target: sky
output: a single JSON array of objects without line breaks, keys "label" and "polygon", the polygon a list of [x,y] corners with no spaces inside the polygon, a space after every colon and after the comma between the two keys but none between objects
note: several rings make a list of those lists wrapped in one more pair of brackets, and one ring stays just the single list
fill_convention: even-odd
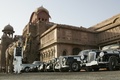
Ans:
[{"label": "sky", "polygon": [[81,26],[88,28],[107,19],[111,17],[120,13],[120,0],[0,0],[0,36],[2,36],[2,31],[6,25],[10,24],[14,29],[15,32],[14,35],[22,35],[23,28],[26,26],[29,21],[31,15],[33,11],[35,11],[38,7],[42,6],[48,10],[51,17],[50,22],[54,22],[54,23],[70,25],[76,26],[80,27]]}]

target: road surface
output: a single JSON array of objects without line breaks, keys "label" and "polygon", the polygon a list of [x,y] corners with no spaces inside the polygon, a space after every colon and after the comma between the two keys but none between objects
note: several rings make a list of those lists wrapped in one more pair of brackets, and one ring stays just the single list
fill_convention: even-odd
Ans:
[{"label": "road surface", "polygon": [[0,80],[120,80],[120,71],[100,71],[98,72],[36,72],[32,73],[34,72],[28,73],[16,74],[12,74],[0,73]]}]

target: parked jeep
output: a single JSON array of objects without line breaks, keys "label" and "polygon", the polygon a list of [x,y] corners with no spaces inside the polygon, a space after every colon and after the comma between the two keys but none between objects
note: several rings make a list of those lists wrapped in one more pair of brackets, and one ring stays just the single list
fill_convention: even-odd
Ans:
[{"label": "parked jeep", "polygon": [[[99,70],[99,68],[96,64],[95,61],[98,56],[99,56],[100,50],[96,49],[90,49],[86,50],[82,50],[78,55],[80,56],[82,68],[86,70],[87,71],[92,71],[93,68],[94,70],[95,71]],[[97,66],[97,67],[96,68],[96,66]]]},{"label": "parked jeep", "polygon": [[84,50],[79,53],[80,57],[81,55],[81,61],[82,59],[81,64],[82,62],[82,67],[86,69],[86,71],[93,71],[91,70],[98,71],[99,69],[100,68],[108,68],[106,69],[113,71],[111,70],[115,70],[119,68],[120,64],[120,52],[117,50],[112,50],[110,49],[102,51],[96,50],[92,49],[94,50]]},{"label": "parked jeep", "polygon": [[81,67],[80,62],[81,64],[80,57],[80,56],[75,55],[77,56],[71,55],[69,56],[60,56],[57,61],[57,63],[56,63],[54,68],[56,69],[54,70],[65,71],[71,71],[76,72],[80,71]]}]

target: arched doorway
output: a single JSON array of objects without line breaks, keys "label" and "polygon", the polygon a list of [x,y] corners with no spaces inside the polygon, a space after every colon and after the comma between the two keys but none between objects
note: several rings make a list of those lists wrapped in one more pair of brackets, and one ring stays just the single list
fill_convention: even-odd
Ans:
[{"label": "arched doorway", "polygon": [[80,48],[73,48],[72,53],[74,55],[78,55],[81,50]]}]

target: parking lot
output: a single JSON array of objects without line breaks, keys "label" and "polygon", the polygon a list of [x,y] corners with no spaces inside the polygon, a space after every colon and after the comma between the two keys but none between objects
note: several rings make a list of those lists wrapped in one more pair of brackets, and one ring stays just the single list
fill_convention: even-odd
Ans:
[{"label": "parking lot", "polygon": [[120,80],[120,71],[105,71],[91,72],[87,72],[84,71],[80,72],[34,72],[28,73],[16,74],[12,74],[0,73],[0,80]]}]

